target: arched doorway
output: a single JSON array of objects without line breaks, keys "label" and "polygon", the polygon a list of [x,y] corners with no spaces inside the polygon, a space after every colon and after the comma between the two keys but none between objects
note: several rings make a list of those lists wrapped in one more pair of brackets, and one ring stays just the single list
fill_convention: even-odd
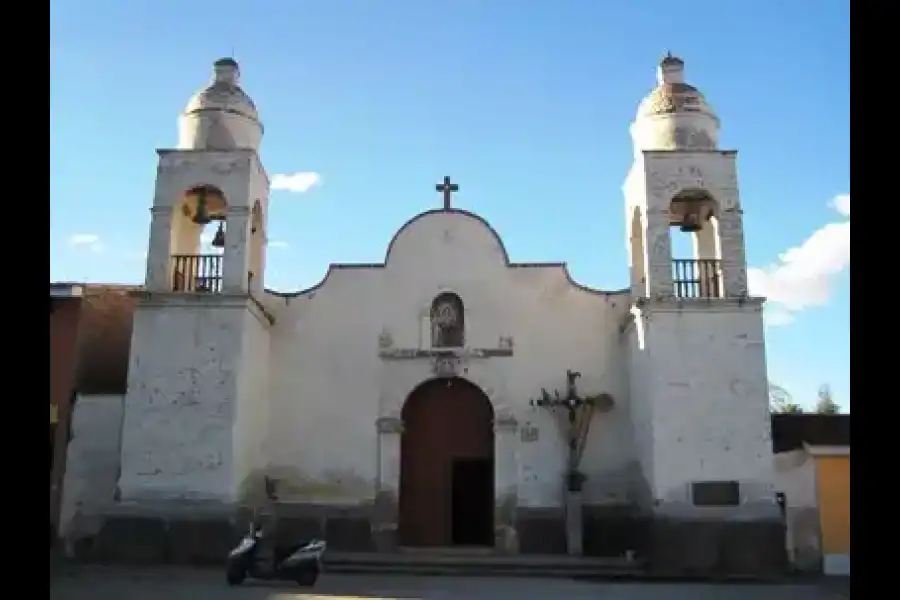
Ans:
[{"label": "arched doorway", "polygon": [[494,476],[494,451],[493,410],[489,399],[482,390],[469,381],[459,378],[429,380],[415,389],[406,400],[402,412],[404,427],[401,445],[401,466],[399,512],[399,531],[401,543],[406,546],[493,546]]}]

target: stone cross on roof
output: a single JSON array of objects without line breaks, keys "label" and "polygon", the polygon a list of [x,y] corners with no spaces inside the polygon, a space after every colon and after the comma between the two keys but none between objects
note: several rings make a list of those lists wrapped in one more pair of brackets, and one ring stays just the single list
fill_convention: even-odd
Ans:
[{"label": "stone cross on roof", "polygon": [[451,206],[452,194],[460,189],[458,185],[459,184],[451,183],[451,179],[449,176],[445,176],[442,183],[436,184],[436,191],[443,193],[443,210],[450,210]]}]

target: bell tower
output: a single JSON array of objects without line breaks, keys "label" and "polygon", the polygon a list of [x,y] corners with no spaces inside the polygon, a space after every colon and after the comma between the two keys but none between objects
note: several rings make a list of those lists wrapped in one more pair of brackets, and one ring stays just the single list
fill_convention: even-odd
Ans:
[{"label": "bell tower", "polygon": [[[684,61],[669,54],[658,64],[657,87],[643,100],[631,128],[635,159],[624,184],[627,242],[630,261],[633,319],[627,331],[630,350],[632,415],[643,478],[642,492],[644,506],[658,517],[767,520],[779,517],[773,490],[773,468],[761,299],[748,294],[742,207],[738,191],[735,151],[718,148],[719,120],[701,92],[684,81]],[[678,245],[676,235],[689,238]]]},{"label": "bell tower", "polygon": [[268,329],[273,321],[260,302],[263,293],[269,180],[257,153],[262,128],[254,104],[238,85],[239,66],[231,59],[216,61],[213,82],[194,96],[179,120],[179,149],[160,149],[151,218],[145,285],[134,314],[129,380],[122,431],[120,501],[137,504],[192,500],[227,506],[237,500],[249,476],[263,461],[262,444],[267,424],[266,366],[268,353]]}]

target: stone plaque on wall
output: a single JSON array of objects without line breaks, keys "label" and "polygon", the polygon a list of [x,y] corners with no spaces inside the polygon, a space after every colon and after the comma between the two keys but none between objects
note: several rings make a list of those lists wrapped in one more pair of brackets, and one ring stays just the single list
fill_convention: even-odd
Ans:
[{"label": "stone plaque on wall", "polygon": [[694,506],[703,507],[713,507],[736,506],[740,505],[740,489],[739,482],[735,481],[706,481],[702,482],[694,482],[691,487],[692,498]]}]

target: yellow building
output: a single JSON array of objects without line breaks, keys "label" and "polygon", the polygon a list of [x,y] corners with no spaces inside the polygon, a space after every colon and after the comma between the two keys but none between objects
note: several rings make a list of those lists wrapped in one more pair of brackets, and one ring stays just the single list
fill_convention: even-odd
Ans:
[{"label": "yellow building", "polygon": [[794,565],[801,570],[822,570],[829,575],[850,575],[850,415],[788,414],[773,415],[773,436],[776,472],[776,490],[785,495],[788,553]]}]

